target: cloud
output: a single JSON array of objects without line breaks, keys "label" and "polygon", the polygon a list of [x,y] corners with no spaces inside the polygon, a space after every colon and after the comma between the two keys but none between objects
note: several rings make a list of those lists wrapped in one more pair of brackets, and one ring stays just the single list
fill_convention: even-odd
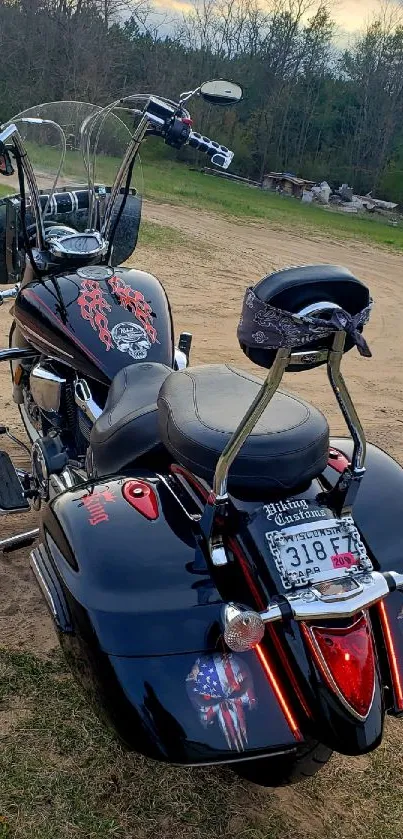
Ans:
[{"label": "cloud", "polygon": [[[380,0],[341,0],[335,7],[333,11],[333,16],[339,26],[344,30],[348,32],[356,32],[364,28],[369,21],[380,11],[382,5]],[[391,7],[395,6],[402,9],[402,4],[397,0],[393,0],[389,3]]]},{"label": "cloud", "polygon": [[[332,15],[342,36],[354,33],[365,28],[366,24],[380,11],[382,5],[386,0],[334,0],[334,4],[332,10]],[[171,12],[176,17],[187,13],[192,10],[193,5],[191,0],[153,0],[153,6],[161,12]],[[403,11],[403,0],[389,0],[389,5]],[[264,5],[264,0],[262,0],[262,5]]]},{"label": "cloud", "polygon": [[168,10],[173,11],[177,13],[188,13],[192,8],[192,4],[186,0],[153,0],[153,6],[164,11]]}]

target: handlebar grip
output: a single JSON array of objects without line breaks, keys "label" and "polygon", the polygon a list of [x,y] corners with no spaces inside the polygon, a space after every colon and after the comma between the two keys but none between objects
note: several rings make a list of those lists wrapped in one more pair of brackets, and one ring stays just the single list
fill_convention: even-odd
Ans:
[{"label": "handlebar grip", "polygon": [[226,169],[230,164],[234,156],[234,153],[226,147],[194,131],[190,131],[188,142],[190,146],[205,153],[212,158],[217,155],[223,158],[222,162],[216,164]]}]

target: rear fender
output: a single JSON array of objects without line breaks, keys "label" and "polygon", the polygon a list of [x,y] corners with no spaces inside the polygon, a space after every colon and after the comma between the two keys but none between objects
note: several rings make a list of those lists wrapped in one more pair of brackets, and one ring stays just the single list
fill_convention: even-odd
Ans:
[{"label": "rear fender", "polygon": [[44,508],[42,524],[42,549],[35,553],[42,578],[46,580],[60,614],[56,623],[62,643],[78,681],[127,746],[156,759],[185,764],[223,762],[293,751],[302,739],[297,722],[290,723],[262,660],[255,651],[237,655],[225,652],[220,641],[220,616],[222,600],[211,575],[194,568],[198,547],[198,522],[193,520],[170,491],[166,481],[146,472],[136,479],[145,481],[154,495],[158,516],[149,518],[129,504],[121,490],[130,476],[88,483],[84,487],[68,490]]}]

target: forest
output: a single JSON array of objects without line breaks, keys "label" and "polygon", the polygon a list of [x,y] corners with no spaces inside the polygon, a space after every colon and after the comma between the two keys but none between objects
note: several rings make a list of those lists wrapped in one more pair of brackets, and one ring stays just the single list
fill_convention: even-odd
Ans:
[{"label": "forest", "polygon": [[[339,37],[332,16],[332,0],[194,0],[176,12],[144,0],[0,0],[0,123],[22,109],[42,101],[72,99],[103,104],[133,92],[152,92],[174,98],[207,78],[228,77],[244,85],[244,99],[236,108],[221,110],[195,99],[191,106],[196,128],[233,148],[236,156],[232,171],[259,180],[267,170],[289,171],[316,181],[326,179],[332,187],[348,181],[361,194],[372,190],[374,195],[403,203],[403,17],[392,6],[380,6],[379,12],[348,45]],[[185,159],[189,152],[178,153]]]}]

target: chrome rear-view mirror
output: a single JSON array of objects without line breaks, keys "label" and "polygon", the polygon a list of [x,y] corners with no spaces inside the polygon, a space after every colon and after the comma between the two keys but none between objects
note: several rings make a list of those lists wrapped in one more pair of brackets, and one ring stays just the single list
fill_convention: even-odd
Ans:
[{"label": "chrome rear-view mirror", "polygon": [[201,85],[200,90],[200,95],[207,101],[213,104],[225,105],[229,105],[237,103],[242,99],[243,93],[242,87],[236,83],[220,79],[208,81]]}]

